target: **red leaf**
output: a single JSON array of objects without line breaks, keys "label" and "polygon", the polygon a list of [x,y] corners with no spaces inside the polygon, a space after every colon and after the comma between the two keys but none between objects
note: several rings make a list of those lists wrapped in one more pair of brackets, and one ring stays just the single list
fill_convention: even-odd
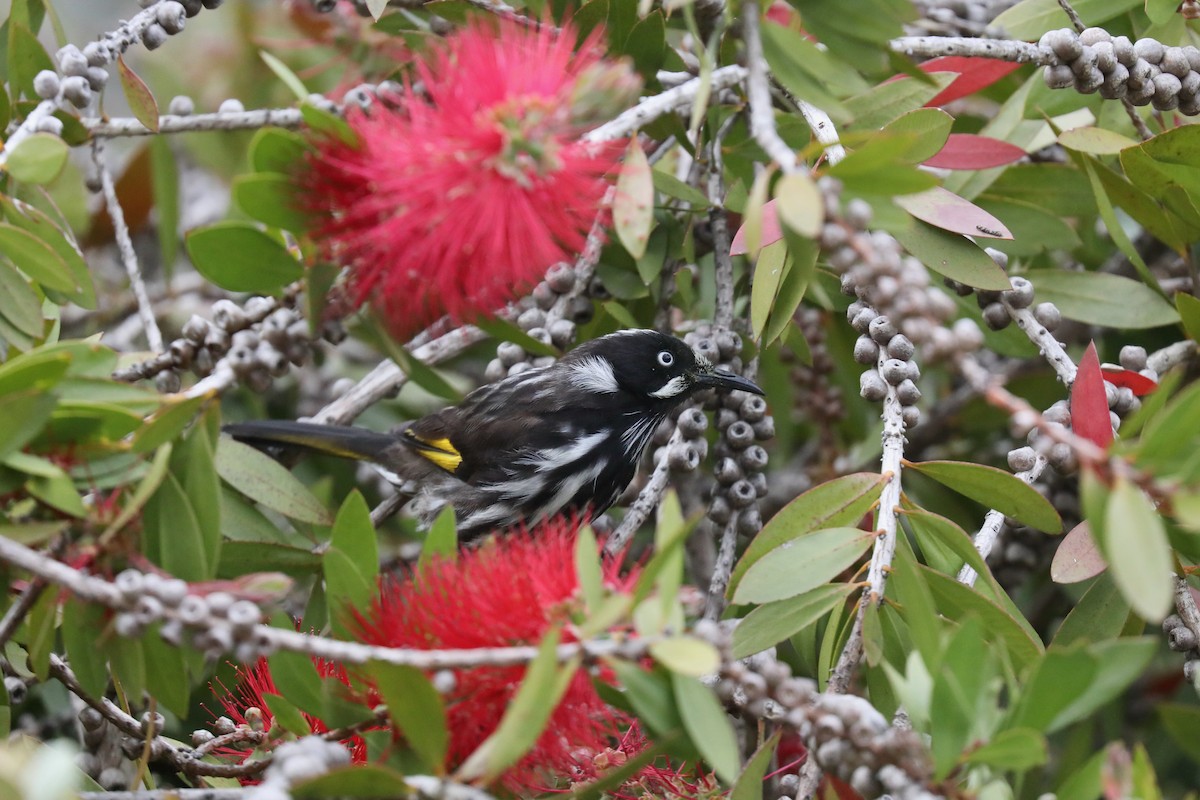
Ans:
[{"label": "red leaf", "polygon": [[1107,564],[1100,553],[1092,536],[1088,524],[1084,521],[1075,526],[1063,539],[1056,550],[1051,566],[1051,578],[1055,583],[1066,584],[1081,582],[1102,573],[1107,568]]},{"label": "red leaf", "polygon": [[1107,448],[1113,438],[1113,433],[1102,373],[1095,346],[1093,341],[1089,346],[1079,364],[1075,380],[1071,389],[1070,400],[1071,424],[1075,433],[1091,441],[1100,447]]},{"label": "red leaf", "polygon": [[967,170],[992,168],[1013,163],[1024,157],[1025,153],[1023,149],[1009,143],[989,137],[970,134],[950,134],[946,143],[938,153],[924,162],[925,166],[947,169]]},{"label": "red leaf", "polygon": [[1013,239],[1012,234],[998,218],[967,200],[941,187],[934,187],[922,192],[894,197],[894,202],[915,217],[931,225],[953,233],[984,238]]},{"label": "red leaf", "polygon": [[[783,238],[783,233],[776,209],[776,200],[772,199],[763,204],[762,208],[760,249],[776,242]],[[746,240],[746,226],[744,222],[735,234],[731,243],[731,255],[744,255],[749,252]]]},{"label": "red leaf", "polygon": [[1146,395],[1158,388],[1158,383],[1135,371],[1118,368],[1104,367],[1101,371],[1104,378],[1118,387],[1125,387],[1130,388],[1135,396],[1141,397]]},{"label": "red leaf", "polygon": [[956,72],[961,75],[944,90],[929,101],[926,106],[940,106],[971,94],[996,82],[1020,67],[1020,64],[979,57],[947,56],[929,60],[919,65],[920,69],[928,73],[941,72]]}]

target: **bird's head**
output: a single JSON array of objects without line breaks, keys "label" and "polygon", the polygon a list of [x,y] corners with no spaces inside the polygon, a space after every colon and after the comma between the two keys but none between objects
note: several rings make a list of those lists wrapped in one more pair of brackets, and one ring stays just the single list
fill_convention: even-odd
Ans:
[{"label": "bird's head", "polygon": [[651,401],[678,402],[695,392],[710,388],[745,391],[761,395],[763,390],[750,380],[716,368],[708,359],[696,353],[681,340],[652,330],[630,329],[600,337],[575,348],[562,362],[570,369],[571,379],[577,386],[602,393],[626,392]]}]

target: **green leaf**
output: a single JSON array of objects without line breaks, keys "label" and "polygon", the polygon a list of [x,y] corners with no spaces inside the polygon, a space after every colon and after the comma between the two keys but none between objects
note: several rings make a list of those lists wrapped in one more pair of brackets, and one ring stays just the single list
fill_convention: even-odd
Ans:
[{"label": "green leaf", "polygon": [[658,70],[662,68],[665,56],[666,43],[664,18],[661,10],[655,10],[636,23],[631,30],[622,50],[632,57],[637,71],[648,79],[654,79]]},{"label": "green leaf", "polygon": [[577,535],[575,550],[575,565],[581,594],[588,612],[594,612],[604,598],[603,570],[598,542],[590,526],[584,525]]},{"label": "green leaf", "polygon": [[752,333],[756,341],[761,338],[781,284],[790,269],[787,243],[781,239],[762,248],[759,252],[755,263],[754,280],[751,289],[750,310]]},{"label": "green leaf", "polygon": [[669,197],[683,201],[689,204],[695,209],[704,209],[710,206],[709,199],[701,191],[660,169],[653,169],[652,175],[653,184],[656,191]]},{"label": "green leaf", "polygon": [[58,398],[39,389],[31,389],[26,391],[12,392],[0,396],[0,418],[6,421],[0,428],[0,460],[17,451],[38,435],[56,407]]},{"label": "green leaf", "polygon": [[[828,63],[841,64],[836,59],[830,58],[814,44],[798,33],[783,26],[768,23],[761,26],[763,52],[773,75],[791,94],[824,110],[836,121],[848,119],[848,111],[829,89],[836,87],[827,79],[832,75],[845,76],[848,71],[843,68],[831,70],[826,68]],[[847,89],[846,94],[861,90],[862,81],[851,81],[838,88]]]},{"label": "green leaf", "polygon": [[671,684],[671,675],[662,670],[648,671],[636,664],[614,659],[606,662],[616,675],[620,686],[624,689],[625,695],[639,719],[655,735],[662,737],[682,727],[682,721]]},{"label": "green leaf", "polygon": [[1200,761],[1200,707],[1193,705],[1170,704],[1157,706],[1156,710],[1166,731],[1170,734],[1172,740],[1194,761]]},{"label": "green leaf", "polygon": [[164,403],[135,434],[132,449],[133,453],[148,453],[180,435],[210,399],[204,396],[191,398],[179,396],[171,397],[163,397]]},{"label": "green leaf", "polygon": [[272,293],[303,276],[302,266],[278,239],[248,223],[227,221],[190,231],[186,238],[187,251],[196,269],[206,278],[224,289],[239,292]]},{"label": "green leaf", "polygon": [[232,187],[233,200],[245,214],[269,226],[301,233],[308,228],[311,218],[296,205],[297,187],[287,175],[260,172],[252,174],[239,175],[234,180]]},{"label": "green leaf", "polygon": [[414,789],[405,782],[402,774],[385,766],[377,764],[357,764],[330,770],[316,777],[299,782],[289,787],[288,792],[296,798],[381,798],[410,797],[415,794]]},{"label": "green leaf", "polygon": [[485,783],[490,783],[521,758],[536,742],[573,679],[581,662],[578,655],[560,666],[557,663],[557,646],[561,638],[560,631],[556,627],[546,635],[539,647],[538,654],[528,667],[522,682],[495,731],[473,752],[468,756],[457,773],[462,780],[480,779]]},{"label": "green leaf", "polygon": [[61,630],[62,637],[71,668],[80,684],[92,697],[102,696],[107,688],[108,675],[106,658],[97,646],[99,636],[107,624],[107,611],[97,603],[85,602],[72,595],[68,595],[63,602]]},{"label": "green leaf", "polygon": [[207,554],[195,511],[187,495],[174,475],[168,474],[157,491],[146,504],[143,510],[143,549],[147,557],[159,564],[169,573],[190,582],[201,581],[210,578],[210,566],[207,562]]},{"label": "green leaf", "polygon": [[[310,93],[301,80],[290,68],[279,59],[265,50],[260,50],[259,56],[267,66],[287,87],[295,96],[297,100],[304,101],[309,97]],[[377,21],[379,15],[372,8],[372,14]],[[369,7],[372,3],[377,4],[376,0],[369,0]]]},{"label": "green leaf", "polygon": [[167,643],[159,636],[158,626],[155,626],[140,637],[146,669],[146,683],[147,689],[160,705],[180,718],[185,718],[189,712],[190,681],[184,656],[184,651]]},{"label": "green leaf", "polygon": [[902,230],[892,231],[895,237],[905,249],[931,270],[951,279],[979,289],[1002,291],[1012,288],[1007,275],[978,245],[961,236],[914,219],[912,224]]},{"label": "green leaf", "polygon": [[1172,608],[1172,588],[1169,579],[1173,569],[1173,559],[1162,518],[1142,491],[1128,480],[1118,479],[1109,495],[1105,517],[1103,544],[1113,578],[1134,611],[1148,621],[1160,622]]},{"label": "green leaf", "polygon": [[994,660],[985,644],[984,631],[979,618],[969,614],[961,620],[962,624],[954,633],[944,652],[939,670],[935,673],[930,708],[930,718],[936,721],[938,735],[932,738],[931,747],[937,776],[945,776],[956,765],[965,746],[977,731],[981,711],[988,706],[989,694],[994,691],[989,679],[994,670]]},{"label": "green leaf", "polygon": [[1194,341],[1200,341],[1200,300],[1186,292],[1179,292],[1175,294],[1176,308],[1188,337]]},{"label": "green leaf", "polygon": [[1087,649],[1099,666],[1095,679],[1091,681],[1086,691],[1055,718],[1054,725],[1058,728],[1063,728],[1092,716],[1100,709],[1111,704],[1136,680],[1145,675],[1151,661],[1157,651],[1158,640],[1153,635],[1135,638],[1120,638],[1092,645]]},{"label": "green leaf", "polygon": [[1052,302],[1059,307],[1065,317],[1087,323],[1117,328],[1148,328],[1178,323],[1180,319],[1174,308],[1156,292],[1138,281],[1116,275],[1058,270],[1032,270],[1024,274],[1034,284],[1038,300]]},{"label": "green leaf", "polygon": [[859,130],[875,130],[906,113],[922,107],[958,78],[958,73],[931,73],[928,81],[909,77],[905,77],[882,83],[846,101],[844,106],[853,117],[852,128]]},{"label": "green leaf", "polygon": [[733,594],[734,603],[762,603],[785,599],[808,591],[829,581],[857,561],[876,539],[875,532],[865,532],[857,528],[839,527],[817,531],[789,541],[766,554],[749,568]]},{"label": "green leaf", "polygon": [[1061,533],[1062,522],[1055,508],[1032,487],[1004,470],[984,465],[951,461],[932,461],[919,463],[905,463],[911,468],[988,507],[996,509],[1034,528],[1054,534]]},{"label": "green leaf", "polygon": [[971,615],[977,616],[983,623],[989,640],[1003,645],[1019,670],[1040,656],[1044,646],[1023,618],[1019,618],[992,601],[950,577],[923,566],[918,566],[918,572],[925,580],[939,611],[950,620],[961,620]]},{"label": "green leaf", "polygon": [[819,529],[855,524],[878,502],[880,490],[886,481],[880,474],[863,472],[844,476],[818,485],[791,501],[772,517],[751,542],[733,571],[727,596],[731,597],[748,569],[767,553],[790,541]]},{"label": "green leaf", "polygon": [[6,163],[6,169],[16,180],[33,185],[43,185],[53,182],[61,173],[66,163],[70,148],[59,136],[46,132],[36,132],[21,140],[12,151]]},{"label": "green leaf", "polygon": [[389,716],[395,729],[423,761],[426,769],[433,774],[443,774],[449,742],[444,703],[441,696],[422,672],[413,667],[373,662],[368,665],[368,672],[375,687],[388,707]]},{"label": "green leaf", "polygon": [[151,131],[157,133],[159,129],[159,113],[157,104],[151,92],[142,79],[127,65],[122,56],[118,55],[117,60],[118,73],[125,97],[135,118]]},{"label": "green leaf", "polygon": [[[21,93],[31,99],[36,97],[33,84],[36,74],[43,70],[54,70],[54,64],[35,34],[36,30],[30,19],[21,20],[14,14],[6,23],[8,28],[7,51],[8,80],[14,100],[18,99]],[[15,2],[9,6],[19,6]]]},{"label": "green leaf", "polygon": [[268,657],[270,673],[277,692],[301,710],[318,718],[322,717],[325,707],[325,696],[321,678],[311,658],[305,654],[286,651],[277,651]]},{"label": "green leaf", "polygon": [[311,733],[311,727],[301,711],[280,695],[265,691],[262,696],[275,724],[279,725],[285,730],[298,736],[305,736]]},{"label": "green leaf", "polygon": [[71,271],[63,259],[47,244],[35,235],[9,223],[0,223],[0,254],[8,258],[29,277],[48,289],[71,293],[79,288]]},{"label": "green leaf", "polygon": [[918,164],[937,154],[946,145],[955,119],[951,115],[939,108],[919,108],[904,114],[888,123],[881,132],[886,135],[908,137],[914,144],[902,155],[905,163]]},{"label": "green leaf", "polygon": [[27,652],[30,667],[39,680],[44,681],[48,678],[50,654],[54,646],[58,607],[58,596],[56,591],[50,589],[40,593],[26,617],[24,623],[26,633],[24,643]]},{"label": "green leaf", "polygon": [[285,175],[289,174],[299,166],[306,154],[311,151],[311,147],[305,138],[298,133],[280,128],[268,127],[257,130],[249,146],[249,155],[252,168],[259,173],[277,173]]},{"label": "green leaf", "polygon": [[376,581],[378,575],[379,557],[375,529],[371,521],[369,508],[358,489],[348,494],[337,514],[332,530],[330,545],[324,556],[324,573],[330,620],[340,621],[353,609],[364,609],[370,606],[377,594]]},{"label": "green leaf", "polygon": [[814,275],[819,248],[813,240],[801,238],[785,232],[791,263],[780,287],[764,331],[760,347],[765,348],[782,338],[789,329]]},{"label": "green leaf", "polygon": [[1014,728],[1031,728],[1048,734],[1062,726],[1057,720],[1067,708],[1086,692],[1097,672],[1099,666],[1093,656],[1079,646],[1068,649],[1052,648],[1045,653],[1023,685],[1019,701],[1013,709],[1007,727]]},{"label": "green leaf", "polygon": [[1110,575],[1105,574],[1099,576],[1070,611],[1054,635],[1053,647],[1065,647],[1077,642],[1097,642],[1114,638],[1121,634],[1128,622],[1131,609]]},{"label": "green leaf", "polygon": [[965,530],[947,518],[922,509],[904,509],[900,512],[910,523],[914,536],[928,564],[946,574],[955,575],[964,564],[969,566],[979,575],[989,575],[990,571]]},{"label": "green leaf", "polygon": [[197,425],[173,453],[172,468],[177,475],[194,513],[198,529],[205,579],[212,579],[215,575],[222,543],[221,524],[220,482],[213,463],[214,455],[210,438],[202,425]]},{"label": "green leaf", "polygon": [[359,147],[359,141],[358,136],[344,119],[335,114],[317,107],[306,99],[301,102],[300,108],[302,118],[307,126],[318,133],[335,138],[352,147]]},{"label": "green leaf", "polygon": [[425,537],[417,566],[417,573],[423,572],[434,558],[453,559],[457,553],[458,543],[455,513],[452,506],[447,505],[443,508],[434,521]]},{"label": "green leaf", "polygon": [[653,221],[654,188],[650,165],[637,138],[633,137],[625,155],[624,161],[617,179],[616,192],[613,202],[613,223],[620,242],[636,260],[645,253]]},{"label": "green leaf", "polygon": [[268,456],[227,436],[222,436],[218,443],[215,459],[217,473],[231,486],[262,505],[293,519],[320,525],[327,525],[333,522],[328,511],[297,478]]},{"label": "green leaf", "polygon": [[1049,759],[1046,738],[1036,730],[1028,728],[1016,728],[1002,731],[993,736],[989,742],[972,751],[965,759],[967,763],[987,765],[1000,770],[1014,770],[1020,772],[1045,763]]},{"label": "green leaf", "polygon": [[19,331],[35,339],[41,338],[44,331],[44,322],[42,314],[42,300],[27,279],[6,263],[0,260],[0,315]]},{"label": "green leaf", "polygon": [[[66,293],[71,301],[87,309],[94,309],[96,305],[95,292],[89,268],[72,237],[59,228],[46,214],[28,204],[0,194],[0,205],[8,222],[34,236],[53,250],[66,265],[78,288]],[[94,345],[85,345],[106,352],[115,360],[115,355],[105,348]],[[63,343],[63,347],[81,343]]]},{"label": "green leaf", "polygon": [[1069,149],[1093,155],[1114,155],[1131,146],[1138,146],[1138,142],[1120,133],[1103,128],[1092,126],[1085,126],[1064,131],[1058,137],[1058,143]]},{"label": "green leaf", "polygon": [[823,585],[792,598],[762,605],[749,613],[734,630],[732,649],[734,658],[744,658],[776,645],[817,621],[859,588],[855,584],[846,583]]},{"label": "green leaf", "polygon": [[782,176],[775,186],[776,210],[781,222],[802,236],[813,238],[820,233],[825,217],[824,200],[813,179],[805,172],[798,172]]},{"label": "green leaf", "polygon": [[[996,17],[990,24],[1005,31],[1011,39],[1037,40],[1046,30],[1067,27],[1070,21],[1056,0],[1022,0]],[[1145,0],[1076,0],[1071,4],[1085,24],[1095,25],[1118,16],[1142,4]]]},{"label": "green leaf", "polygon": [[744,768],[731,788],[729,795],[729,800],[763,800],[763,783],[767,768],[771,765],[771,761],[782,734],[781,729],[777,731],[763,743],[748,760]]},{"label": "green leaf", "polygon": [[726,784],[735,783],[740,770],[740,758],[735,735],[729,719],[712,691],[693,677],[672,673],[671,679],[675,700],[685,728],[692,742],[707,763]]},{"label": "green leaf", "polygon": [[650,655],[659,663],[674,673],[696,677],[700,677],[716,672],[720,665],[720,656],[716,649],[708,642],[691,636],[672,636],[652,643],[649,649]]},{"label": "green leaf", "polygon": [[392,339],[385,334],[383,339],[387,352],[412,382],[434,395],[455,402],[462,400],[462,394],[455,388],[433,368],[414,356],[407,348],[394,343]]}]

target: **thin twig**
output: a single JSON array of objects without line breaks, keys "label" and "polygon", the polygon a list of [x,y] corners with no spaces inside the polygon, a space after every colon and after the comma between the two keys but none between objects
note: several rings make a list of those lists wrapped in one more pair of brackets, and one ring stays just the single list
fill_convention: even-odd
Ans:
[{"label": "thin twig", "polygon": [[755,0],[743,0],[741,16],[743,31],[743,39],[746,48],[747,74],[746,85],[750,108],[750,127],[756,141],[784,173],[793,173],[799,169],[794,150],[779,136],[775,123],[775,112],[768,80],[768,70],[763,51],[759,28],[759,6]]},{"label": "thin twig", "polygon": [[715,621],[720,618],[726,607],[725,596],[731,577],[736,555],[738,511],[733,511],[722,531],[720,542],[709,583],[703,618]]},{"label": "thin twig", "polygon": [[1045,326],[1038,322],[1031,308],[1016,308],[1002,293],[1001,301],[1011,317],[1034,345],[1038,347],[1040,353],[1054,369],[1060,380],[1068,387],[1074,383],[1077,367],[1062,345]]},{"label": "thin twig", "polygon": [[38,579],[30,582],[15,603],[11,605],[0,622],[0,652],[3,652],[6,645],[47,587],[46,581]]},{"label": "thin twig", "polygon": [[707,178],[707,195],[710,203],[709,220],[713,244],[716,292],[714,315],[714,326],[719,329],[729,329],[733,322],[734,294],[734,280],[728,220],[724,206],[725,197],[723,156],[721,150],[724,139],[738,118],[736,114],[727,118],[716,133],[709,148],[709,168]]},{"label": "thin twig", "polygon": [[894,52],[918,58],[932,58],[944,56],[966,56],[988,58],[1019,63],[1032,63],[1044,66],[1053,66],[1062,62],[1051,50],[1039,48],[1038,44],[1008,40],[985,39],[962,37],[911,36],[895,38],[888,43]]},{"label": "thin twig", "polygon": [[120,256],[130,281],[131,289],[136,299],[138,311],[150,349],[158,354],[164,350],[163,338],[154,314],[154,307],[147,291],[130,234],[111,174],[105,161],[102,140],[94,139],[92,149],[94,165],[100,180],[107,210],[112,222]]},{"label": "thin twig", "polygon": [[628,508],[620,524],[606,540],[604,548],[606,554],[614,555],[623,551],[660,502],[666,491],[670,473],[669,452],[684,441],[682,433],[677,426],[663,449],[663,454],[656,464],[653,471],[634,502]]}]

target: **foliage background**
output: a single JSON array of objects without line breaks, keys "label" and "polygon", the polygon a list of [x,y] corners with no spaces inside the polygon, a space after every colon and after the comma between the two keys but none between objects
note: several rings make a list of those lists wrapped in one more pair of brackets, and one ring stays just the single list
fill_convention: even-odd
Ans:
[{"label": "foliage background", "polygon": [[[766,757],[751,757],[778,727],[800,735],[813,763],[865,795],[1018,797],[1185,796],[1197,785],[1200,718],[1194,687],[1200,619],[1191,588],[1200,518],[1194,343],[1200,331],[1195,259],[1200,142],[1185,113],[1200,87],[1187,51],[1194,38],[1189,3],[1081,0],[1082,22],[1131,39],[1158,76],[1136,109],[1076,87],[1122,86],[1094,30],[1079,49],[1067,16],[1057,2],[812,2],[767,9],[707,2],[644,10],[625,0],[593,0],[577,11],[531,3],[516,12],[605,26],[609,52],[629,55],[646,80],[644,110],[675,81],[692,89],[676,114],[653,113],[640,132],[655,161],[650,202],[637,203],[651,174],[627,157],[608,243],[576,263],[579,341],[634,324],[686,333],[736,369],[758,371],[770,409],[716,408],[709,432],[655,444],[710,455],[697,470],[666,456],[596,529],[636,531],[635,548],[657,553],[635,588],[589,598],[576,621],[591,652],[625,665],[616,685],[674,766],[702,760],[738,798],[812,795],[820,770],[763,778]],[[238,781],[186,765],[190,732],[211,726],[212,684],[235,685],[233,666],[272,648],[274,677],[289,687],[276,710],[356,719],[306,657],[342,642],[335,611],[386,568],[445,544],[393,519],[374,529],[366,512],[390,494],[379,480],[338,460],[309,459],[287,474],[217,435],[221,419],[313,416],[381,429],[439,406],[504,370],[562,348],[532,341],[520,317],[418,337],[407,357],[365,312],[322,329],[324,296],[335,271],[321,267],[277,180],[297,141],[274,127],[110,138],[97,156],[76,117],[101,130],[99,105],[64,106],[62,138],[44,132],[19,156],[16,144],[37,118],[32,78],[67,41],[81,44],[139,10],[128,3],[61,4],[62,39],[37,0],[20,0],[4,32],[9,144],[0,248],[0,409],[0,555],[8,588],[2,631],[9,738],[0,753],[0,792],[28,798],[208,784],[240,796]],[[154,52],[132,45],[124,82],[111,65],[102,112],[136,127],[186,93],[200,113],[299,107],[290,81],[340,102],[350,86],[401,77],[407,58],[488,3],[395,4],[377,24],[344,3],[322,16],[302,2],[230,2],[198,15]],[[231,623],[212,605],[162,639],[178,612],[149,607],[114,576],[155,565],[189,582],[191,597],[250,600],[275,627],[268,646],[221,639]],[[271,327],[262,320],[282,307],[280,347],[302,364],[236,369],[218,346],[203,372],[146,337],[145,314],[154,316],[168,345]],[[920,423],[908,416],[865,322],[846,321],[852,299],[886,314],[917,346]],[[375,792],[428,793],[407,753],[385,767],[341,769],[309,786],[279,778],[275,790],[339,796],[367,774]],[[435,789],[509,791],[491,781],[527,742],[519,735],[481,752],[474,773],[429,761]],[[957,55],[983,39],[990,60],[956,67],[979,83],[948,102],[938,98],[954,75],[914,66],[927,57]],[[815,682],[807,694],[748,699],[744,691],[780,663]],[[564,673],[544,654],[530,672],[528,696],[543,696]],[[919,169],[950,141],[976,146],[948,170]],[[383,361],[394,398],[349,389]],[[736,422],[751,424],[769,463],[736,446]],[[1145,369],[1159,387],[1136,399],[1116,389]],[[965,199],[933,207],[912,197],[937,184]],[[441,735],[433,714],[402,727],[411,740]],[[90,190],[98,165],[113,176],[115,205]],[[261,746],[282,763],[298,724]],[[405,694],[426,692],[425,673],[391,675]],[[693,112],[714,69],[734,78]],[[337,128],[337,116],[308,102],[308,126]],[[765,490],[730,514],[740,478]],[[614,645],[624,624],[658,649]],[[731,639],[701,619],[745,619]],[[288,611],[322,635],[292,639]],[[93,728],[80,698],[96,700],[108,722]],[[771,644],[776,655],[741,667],[736,659]],[[979,76],[984,64],[1023,63],[1010,74]],[[34,18],[42,47],[12,31]],[[943,290],[943,275],[992,293]],[[621,522],[663,501],[645,526]],[[146,284],[148,303],[132,297],[129,274]],[[231,232],[272,228],[249,246]],[[139,721],[159,711],[164,731]],[[696,676],[717,672],[713,693]],[[127,226],[133,251],[116,244]]]}]

